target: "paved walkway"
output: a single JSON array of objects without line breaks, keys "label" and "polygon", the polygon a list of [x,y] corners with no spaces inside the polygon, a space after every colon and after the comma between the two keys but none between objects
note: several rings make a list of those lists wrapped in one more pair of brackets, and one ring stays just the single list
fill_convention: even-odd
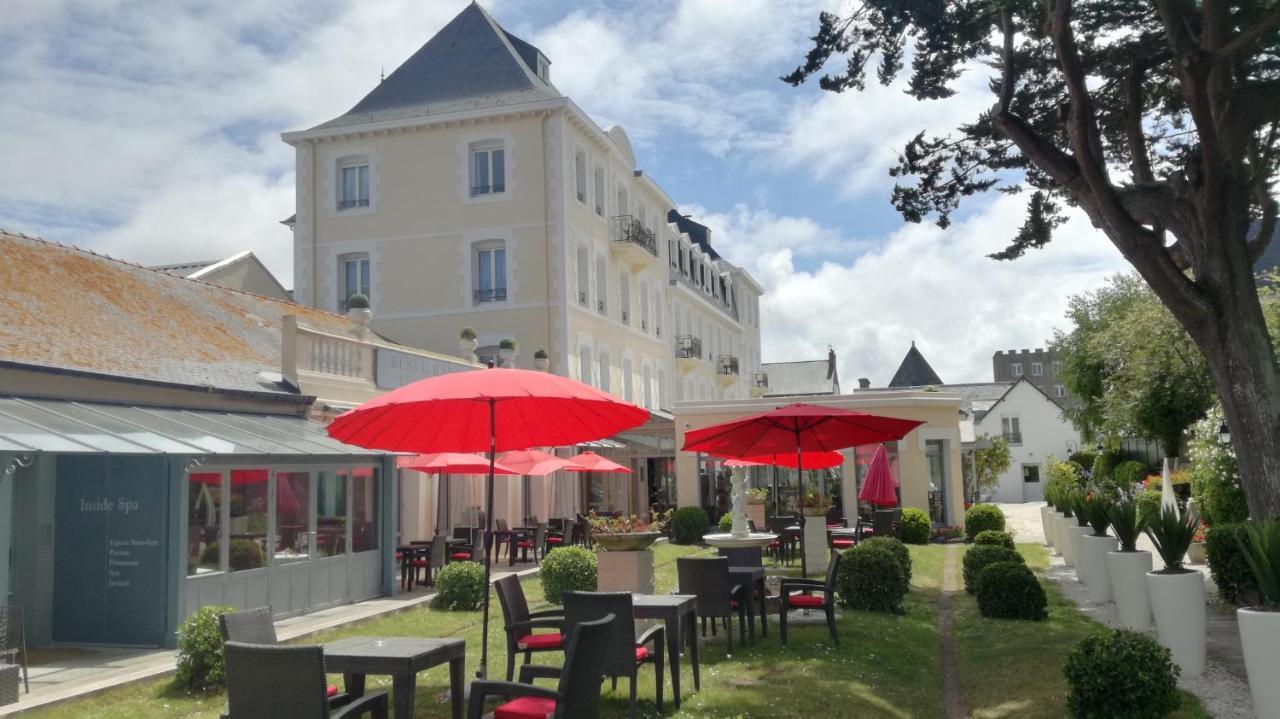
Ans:
[{"label": "paved walkway", "polygon": [[[1201,677],[1180,680],[1180,686],[1197,695],[1214,716],[1244,719],[1255,715],[1248,687],[1240,637],[1234,609],[1218,600],[1216,588],[1205,565],[1185,564],[1187,568],[1202,572],[1208,598],[1207,615],[1207,669]],[[1074,569],[1066,566],[1061,557],[1052,557],[1045,576],[1055,582],[1066,597],[1074,602],[1084,614],[1104,625],[1119,626],[1118,617],[1114,603],[1092,603],[1087,589],[1078,580]],[[1015,542],[1044,544],[1044,534],[1040,519],[1040,509],[1044,502],[1020,504],[996,504],[1006,515],[1006,529],[1014,534]],[[1144,535],[1138,540],[1138,548],[1153,552],[1156,566],[1160,566],[1160,560],[1149,539]]]},{"label": "paved walkway", "polygon": [[[134,682],[155,678],[176,670],[176,653],[171,650],[147,650],[100,648],[54,648],[31,651],[30,694],[20,694],[19,703],[0,707],[0,718],[72,699],[86,696]],[[304,638],[326,630],[377,617],[420,607],[434,597],[434,591],[418,588],[413,591],[322,610],[305,615],[278,620],[276,626],[278,638],[284,641]],[[538,571],[533,564],[518,565],[514,569],[494,566],[493,582],[512,573],[523,576]]]},{"label": "paved walkway", "polygon": [[941,670],[943,707],[947,719],[965,719],[971,715],[965,701],[958,673],[958,643],[954,634],[952,608],[952,597],[959,589],[957,570],[961,554],[961,545],[947,545],[941,591],[937,603],[939,632],[941,645]]}]

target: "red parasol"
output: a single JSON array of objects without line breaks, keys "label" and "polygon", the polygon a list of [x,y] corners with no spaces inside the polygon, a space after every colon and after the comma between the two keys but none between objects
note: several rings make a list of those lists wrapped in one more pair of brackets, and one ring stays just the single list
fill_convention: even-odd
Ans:
[{"label": "red parasol", "polygon": [[[725,467],[748,466],[776,466],[794,469],[797,468],[797,457],[795,453],[784,453],[772,455],[744,458],[730,458],[723,463]],[[825,469],[839,466],[843,463],[844,457],[840,452],[804,452],[800,460],[805,469]]]},{"label": "red parasol", "polygon": [[882,444],[876,451],[868,467],[867,474],[859,494],[859,499],[881,507],[892,507],[898,504],[897,494],[889,465],[887,453]]},{"label": "red parasol", "polygon": [[[411,469],[426,473],[437,474],[484,474],[489,472],[490,464],[488,459],[479,455],[467,453],[442,452],[397,458],[397,467],[403,469]],[[510,475],[519,473],[500,461],[493,464],[494,474]]]},{"label": "red parasol", "polygon": [[587,472],[594,471],[633,474],[632,470],[615,462],[590,451],[586,451],[569,458],[570,466],[565,467],[566,471],[577,472]]},{"label": "red parasol", "polygon": [[519,474],[531,476],[544,476],[559,470],[565,469],[571,464],[570,460],[563,458],[535,449],[521,450],[508,452],[499,457],[498,462]]},{"label": "red parasol", "polygon": [[[495,460],[497,452],[543,446],[569,445],[605,438],[644,423],[650,416],[646,410],[579,382],[545,372],[514,369],[489,369],[447,374],[424,379],[386,393],[339,416],[327,427],[328,434],[337,440],[367,448],[424,453],[488,451],[489,465],[486,486],[485,583],[488,587],[491,574]],[[477,676],[486,677],[490,592],[484,592],[482,656]]]}]

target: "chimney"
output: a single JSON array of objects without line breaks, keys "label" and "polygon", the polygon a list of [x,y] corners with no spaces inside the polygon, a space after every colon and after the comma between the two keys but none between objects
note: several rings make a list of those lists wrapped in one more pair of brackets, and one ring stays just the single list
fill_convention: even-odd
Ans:
[{"label": "chimney", "polygon": [[835,376],[836,370],[836,354],[833,349],[829,345],[828,362],[827,379],[830,379]]},{"label": "chimney", "polygon": [[859,389],[869,389],[871,384],[868,378],[863,377],[858,379],[858,383]]}]

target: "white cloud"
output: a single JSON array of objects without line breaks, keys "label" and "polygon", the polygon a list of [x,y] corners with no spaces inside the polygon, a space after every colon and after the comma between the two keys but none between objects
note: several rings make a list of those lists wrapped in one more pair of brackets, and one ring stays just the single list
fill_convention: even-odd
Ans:
[{"label": "white cloud", "polygon": [[[740,206],[730,213],[698,215],[713,231],[718,248],[727,259],[746,268],[767,291],[762,304],[763,358],[769,362],[823,357],[829,344],[836,349],[846,385],[853,386],[857,377],[870,377],[874,386],[886,385],[913,340],[945,382],[990,381],[992,355],[996,350],[1042,346],[1055,326],[1063,326],[1067,297],[1099,286],[1108,273],[1125,269],[1124,261],[1106,238],[1077,213],[1061,229],[1053,244],[1014,262],[997,262],[985,256],[1003,247],[1023,218],[1023,197],[998,196],[945,231],[933,225],[906,225],[886,237],[855,240],[803,217],[789,217]],[[811,272],[796,269],[797,256],[815,254],[822,244],[832,247],[827,260]],[[874,249],[854,254],[870,244]]]}]

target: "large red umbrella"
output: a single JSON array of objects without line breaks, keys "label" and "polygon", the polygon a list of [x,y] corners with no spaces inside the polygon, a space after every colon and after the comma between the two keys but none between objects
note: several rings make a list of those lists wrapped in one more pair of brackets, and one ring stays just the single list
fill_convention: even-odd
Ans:
[{"label": "large red umbrella", "polygon": [[868,467],[867,474],[859,494],[859,499],[876,506],[885,507],[896,506],[898,502],[897,493],[890,469],[887,453],[882,444],[877,449]]},{"label": "large red umbrella", "polygon": [[586,451],[567,459],[571,464],[565,467],[566,471],[577,472],[589,472],[594,471],[633,474],[632,470],[609,459],[590,451]]},{"label": "large red umbrella", "polygon": [[573,463],[569,460],[535,449],[513,451],[505,453],[498,460],[501,464],[513,470],[519,474],[531,476],[544,476],[567,467]]},{"label": "large red umbrella", "polygon": [[785,453],[745,458],[730,458],[723,463],[726,467],[775,466],[796,469],[800,461],[805,469],[824,469],[839,466],[843,463],[844,455],[839,452],[806,452],[798,459],[795,453]]},{"label": "large red umbrella", "polygon": [[[441,452],[397,458],[397,467],[403,469],[413,469],[421,472],[435,474],[484,474],[490,472],[490,463],[488,459],[479,455],[467,453]],[[493,462],[493,470],[495,474],[511,475],[519,473],[506,465],[503,461]]]},{"label": "large red umbrella", "polygon": [[[792,452],[796,455],[796,470],[804,470],[803,453],[808,452],[837,450],[859,445],[899,440],[924,421],[883,416],[832,407],[826,407],[803,403],[795,403],[766,412],[691,431],[686,434],[682,450],[743,458]],[[802,557],[802,573],[807,574],[807,570]]]},{"label": "large red umbrella", "polygon": [[[422,453],[488,451],[489,463],[486,487],[485,584],[489,584],[491,569],[494,480],[497,452],[543,446],[569,445],[605,438],[644,423],[650,415],[646,410],[579,382],[545,372],[514,369],[489,369],[447,374],[424,379],[386,393],[339,416],[326,428],[330,436],[343,442],[369,448]],[[489,591],[484,592],[482,658],[477,676],[487,676]]]}]

